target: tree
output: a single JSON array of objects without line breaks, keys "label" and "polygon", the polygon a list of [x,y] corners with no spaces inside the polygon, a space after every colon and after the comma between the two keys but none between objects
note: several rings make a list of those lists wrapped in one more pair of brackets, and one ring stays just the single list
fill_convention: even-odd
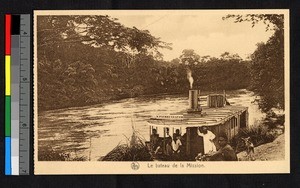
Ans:
[{"label": "tree", "polygon": [[228,15],[222,19],[234,18],[236,24],[237,22],[250,21],[253,28],[257,23],[261,21],[266,24],[266,30],[273,30],[274,33],[269,39],[266,43],[261,43],[257,44],[257,48],[251,56],[251,79],[252,77],[251,86],[252,90],[261,97],[259,104],[260,108],[264,111],[268,111],[273,108],[279,108],[284,109],[284,19],[283,15],[273,14],[249,14],[245,15]]},{"label": "tree", "polygon": [[230,54],[229,52],[225,52],[220,55],[221,59],[226,60],[233,60],[242,61],[242,58],[237,54]]},{"label": "tree", "polygon": [[126,27],[117,21],[117,19],[102,15],[88,16],[72,16],[38,16],[38,25],[37,29],[38,43],[38,47],[51,46],[56,46],[62,43],[71,43],[78,42],[95,47],[104,47],[113,50],[133,53],[135,52],[154,55],[161,55],[158,50],[160,48],[166,48],[170,49],[170,43],[164,42],[150,34],[148,30],[140,30],[134,27],[130,28]]},{"label": "tree", "polygon": [[211,56],[207,55],[200,57],[200,62],[208,62],[211,58]]},{"label": "tree", "polygon": [[246,21],[251,22],[253,28],[258,22],[263,22],[265,25],[266,23],[266,31],[269,30],[275,30],[275,31],[279,30],[283,30],[284,26],[284,17],[283,15],[275,14],[253,14],[239,15],[229,14],[221,19],[223,19],[223,20],[231,18],[233,18],[235,23],[242,22]]},{"label": "tree", "polygon": [[275,33],[268,41],[267,43],[261,43],[256,46],[258,46],[255,52],[251,56],[252,61],[251,65],[252,89],[261,96],[261,101],[259,102],[260,108],[264,111],[268,111],[273,108],[279,108],[284,109],[284,55],[283,38],[282,38],[276,34],[280,33]]},{"label": "tree", "polygon": [[180,59],[178,58],[174,58],[176,59],[172,59],[171,62],[170,60],[171,64],[178,65],[180,63]]},{"label": "tree", "polygon": [[200,56],[196,53],[195,53],[193,49],[186,49],[182,51],[182,53],[179,58],[181,62],[182,63],[188,65],[196,64],[200,62],[200,60],[199,62]]},{"label": "tree", "polygon": [[[38,64],[39,109],[44,110],[74,106],[80,106],[97,103],[104,99],[116,98],[120,95],[127,96],[133,96],[144,93],[144,85],[154,78],[154,75],[149,78],[144,76],[153,68],[153,61],[162,57],[162,55],[159,51],[160,48],[166,48],[170,49],[170,44],[162,41],[158,38],[151,35],[149,31],[135,28],[129,28],[119,23],[117,19],[105,15],[91,16],[37,16],[37,42]],[[142,72],[136,71],[137,67]],[[142,80],[139,78],[146,78]]]}]

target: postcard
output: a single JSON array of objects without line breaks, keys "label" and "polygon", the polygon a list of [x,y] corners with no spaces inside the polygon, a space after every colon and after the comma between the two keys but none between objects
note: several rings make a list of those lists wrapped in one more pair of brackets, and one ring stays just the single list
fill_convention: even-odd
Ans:
[{"label": "postcard", "polygon": [[289,10],[285,9],[244,9],[234,10],[48,10],[34,10],[34,174],[221,174],[290,173],[290,103]]}]

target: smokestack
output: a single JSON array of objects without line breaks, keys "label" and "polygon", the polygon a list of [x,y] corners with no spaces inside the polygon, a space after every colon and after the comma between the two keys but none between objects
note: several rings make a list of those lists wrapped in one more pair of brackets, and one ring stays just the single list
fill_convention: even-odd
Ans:
[{"label": "smokestack", "polygon": [[193,84],[194,80],[192,76],[192,73],[190,69],[187,69],[187,78],[189,81],[190,85],[190,89],[194,88],[193,87]]},{"label": "smokestack", "polygon": [[200,90],[189,90],[189,107],[188,112],[201,112],[202,110],[199,103]]}]

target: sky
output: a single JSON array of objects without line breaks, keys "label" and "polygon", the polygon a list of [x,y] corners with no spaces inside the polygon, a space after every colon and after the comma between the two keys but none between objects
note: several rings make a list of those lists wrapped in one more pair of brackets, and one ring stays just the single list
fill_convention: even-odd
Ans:
[{"label": "sky", "polygon": [[196,53],[202,56],[209,55],[214,57],[218,57],[225,52],[229,52],[233,54],[237,53],[245,60],[249,55],[255,51],[257,42],[266,42],[273,33],[273,31],[266,31],[266,26],[262,23],[257,24],[253,28],[250,22],[233,23],[233,19],[222,20],[222,17],[228,14],[225,12],[200,12],[194,12],[181,14],[177,12],[164,12],[155,14],[155,12],[151,12],[148,14],[143,13],[143,14],[108,14],[110,16],[119,20],[119,22],[128,27],[137,27],[138,29],[149,30],[153,36],[161,38],[161,40],[172,44],[172,50],[168,50],[166,49],[160,50],[164,56],[164,60],[168,61],[179,57],[184,49],[194,49]]}]

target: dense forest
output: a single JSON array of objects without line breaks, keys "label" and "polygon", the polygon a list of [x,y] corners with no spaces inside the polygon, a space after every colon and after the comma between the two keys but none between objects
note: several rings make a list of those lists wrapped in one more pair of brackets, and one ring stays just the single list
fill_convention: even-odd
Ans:
[{"label": "dense forest", "polygon": [[252,23],[252,28],[259,22],[263,22],[266,26],[266,30],[272,30],[275,32],[273,34],[266,43],[261,42],[257,44],[257,48],[251,56],[251,62],[250,66],[251,80],[250,89],[260,96],[261,98],[258,103],[261,110],[265,112],[272,110],[272,108],[284,109],[284,98],[284,54],[284,16],[275,14],[249,14],[244,16],[240,15],[228,15],[222,19],[229,19],[233,18],[236,23],[247,21]]},{"label": "dense forest", "polygon": [[261,108],[266,111],[275,106],[280,108],[284,107],[283,66],[284,61],[283,52],[283,16],[277,15],[271,18],[267,15],[242,17],[228,15],[225,19],[234,18],[236,22],[247,21],[253,21],[253,25],[260,20],[268,23],[267,29],[274,25],[274,34],[267,43],[260,43],[248,62],[243,60],[238,55],[225,52],[219,57],[213,57],[195,53],[194,49],[187,48],[172,61],[164,61],[159,50],[163,48],[171,49],[172,44],[163,41],[159,38],[151,35],[149,31],[126,27],[113,18],[106,16],[38,16],[37,28],[38,84],[38,107],[40,111],[76,106],[82,106],[101,103],[106,100],[119,99],[151,94],[174,93],[185,93],[190,87],[187,77],[187,72],[191,72],[194,80],[194,88],[211,91],[218,91],[245,88],[249,88],[262,97],[260,104]]}]

